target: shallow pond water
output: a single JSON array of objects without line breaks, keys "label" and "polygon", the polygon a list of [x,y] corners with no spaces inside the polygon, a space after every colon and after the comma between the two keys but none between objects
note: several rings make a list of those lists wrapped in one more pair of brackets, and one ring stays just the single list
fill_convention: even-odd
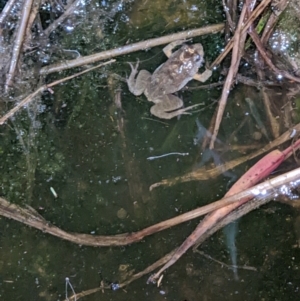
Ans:
[{"label": "shallow pond water", "polygon": [[[114,73],[124,76],[130,70],[126,62],[147,59],[143,66],[152,71],[165,60],[160,47],[147,51],[120,58],[115,65],[88,74],[55,88],[54,94],[45,93],[41,101],[33,104],[15,117],[3,130],[0,143],[2,180],[1,196],[22,206],[30,205],[50,223],[67,231],[97,235],[111,235],[135,231],[216,200],[226,194],[229,179],[223,175],[211,180],[182,183],[169,187],[159,187],[150,192],[150,185],[163,179],[178,176],[197,168],[201,161],[202,150],[197,139],[198,130],[197,120],[207,128],[215,108],[214,102],[220,94],[220,90],[187,90],[179,93],[187,105],[203,102],[198,112],[163,122],[151,116],[149,104],[144,96],[136,97],[130,94],[126,86],[112,77]],[[286,205],[272,202],[240,219],[236,240],[238,265],[253,266],[257,271],[238,269],[238,280],[234,279],[233,270],[190,251],[165,272],[161,287],[146,283],[149,275],[141,278],[121,290],[105,290],[86,296],[83,300],[204,300],[296,300],[299,296],[300,271],[300,252],[294,232],[294,221],[298,212]],[[76,293],[98,287],[102,281],[107,284],[122,282],[131,275],[142,270],[181,244],[198,223],[199,219],[178,226],[146,238],[141,242],[124,247],[112,247],[96,248],[76,245],[2,217],[0,223],[0,300],[63,300],[73,294],[69,285],[66,291],[66,277]],[[223,232],[219,231],[201,246],[202,251],[220,261],[230,265],[231,261]],[[243,119],[243,107],[229,106],[220,137],[225,142]],[[204,37],[195,39],[203,43],[205,49],[222,47],[220,37]],[[249,132],[244,127],[233,140],[245,145],[254,144]],[[148,157],[165,154],[170,152],[189,153],[185,156],[175,155],[148,161]],[[161,21],[167,32],[169,19],[173,18],[174,8],[170,3],[170,15]],[[232,171],[238,178],[249,166],[243,166]],[[118,108],[114,102],[119,87],[122,109]],[[138,8],[134,7],[131,20],[135,20]],[[121,25],[125,12],[116,17]],[[255,127],[253,120],[248,122],[248,127]],[[229,152],[227,160],[236,154]],[[51,191],[51,187],[56,192],[57,198]],[[207,51],[209,59],[213,52]],[[198,85],[192,82],[189,87]]]}]

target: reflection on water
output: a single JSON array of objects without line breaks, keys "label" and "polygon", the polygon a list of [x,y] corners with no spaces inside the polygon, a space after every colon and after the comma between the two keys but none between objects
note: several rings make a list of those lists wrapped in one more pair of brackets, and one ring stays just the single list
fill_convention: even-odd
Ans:
[{"label": "reflection on water", "polygon": [[238,221],[236,221],[231,223],[224,228],[224,233],[226,237],[226,244],[229,250],[231,260],[233,268],[234,278],[237,282],[239,280],[237,268],[237,251],[236,244],[235,242],[238,231]]}]

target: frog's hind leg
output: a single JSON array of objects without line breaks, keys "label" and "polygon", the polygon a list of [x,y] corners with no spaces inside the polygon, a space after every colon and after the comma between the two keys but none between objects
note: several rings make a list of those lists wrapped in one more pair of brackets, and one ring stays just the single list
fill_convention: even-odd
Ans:
[{"label": "frog's hind leg", "polygon": [[[138,73],[138,69],[139,63],[138,61],[137,63],[134,67],[130,62],[129,64],[131,68],[131,73],[129,77],[127,79],[128,89],[129,87],[130,92],[137,96],[141,95],[144,92],[147,85],[150,80],[151,76],[151,75],[148,71],[144,70],[142,70]],[[136,76],[137,72],[138,74],[137,77]]]},{"label": "frog's hind leg", "polygon": [[163,99],[155,104],[155,105],[151,107],[150,112],[155,116],[162,119],[170,119],[174,117],[178,116],[182,114],[190,115],[192,113],[186,112],[187,111],[199,105],[201,104],[199,104],[193,105],[185,108],[181,108],[183,107],[183,101],[179,98],[173,95],[165,95]]}]

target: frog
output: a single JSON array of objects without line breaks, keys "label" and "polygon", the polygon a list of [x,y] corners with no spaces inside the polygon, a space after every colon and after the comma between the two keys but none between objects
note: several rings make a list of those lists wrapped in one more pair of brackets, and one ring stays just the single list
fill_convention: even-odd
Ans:
[{"label": "frog", "polygon": [[[187,83],[193,79],[197,80],[204,83],[212,74],[211,70],[207,69],[201,74],[197,70],[204,64],[204,51],[201,43],[187,44],[186,45],[185,40],[179,40],[171,43],[164,48],[163,51],[169,59],[166,62],[160,65],[152,74],[148,71],[143,69],[138,72],[139,60],[134,67],[130,62],[131,73],[127,79],[127,84],[130,92],[136,96],[145,95],[147,100],[154,103],[150,110],[151,114],[162,119],[169,119],[184,114],[192,114],[187,111],[199,105],[199,104],[194,105],[183,108],[183,100],[173,94],[173,93],[180,91]],[[181,45],[181,46],[177,51],[171,52],[174,48]]]}]

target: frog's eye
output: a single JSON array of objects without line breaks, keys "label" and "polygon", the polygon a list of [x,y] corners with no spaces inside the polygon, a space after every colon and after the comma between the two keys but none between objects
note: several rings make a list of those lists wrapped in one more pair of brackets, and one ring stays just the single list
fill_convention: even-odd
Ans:
[{"label": "frog's eye", "polygon": [[200,55],[196,55],[194,59],[196,62],[200,61],[201,60],[201,56]]}]

